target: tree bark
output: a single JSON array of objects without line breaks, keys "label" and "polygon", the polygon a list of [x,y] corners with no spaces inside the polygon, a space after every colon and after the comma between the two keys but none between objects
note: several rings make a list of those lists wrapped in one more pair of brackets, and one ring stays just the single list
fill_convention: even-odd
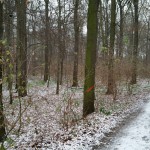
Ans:
[{"label": "tree bark", "polygon": [[74,48],[74,62],[73,77],[73,85],[71,86],[76,87],[78,86],[78,62],[79,48],[79,21],[78,14],[79,4],[79,0],[77,0],[75,1],[74,16],[74,28],[75,36],[74,34],[75,39]]},{"label": "tree bark", "polygon": [[95,68],[96,58],[97,40],[97,34],[98,22],[98,18],[97,16],[98,12],[99,0],[89,0],[88,9],[87,29],[87,45],[86,50],[85,67],[85,75],[84,88],[84,92],[83,109],[83,117],[85,117],[89,114],[95,111],[94,105],[95,95]]},{"label": "tree bark", "polygon": [[60,53],[61,60],[60,63],[60,83],[58,84],[62,85],[63,83],[64,68],[64,62],[66,47],[66,38],[65,40],[66,36],[66,32],[65,25],[66,27],[65,22],[66,19],[65,16],[66,11],[65,6],[66,0],[63,0],[63,7],[62,5],[63,9],[63,15],[64,13],[63,18],[63,20],[62,18],[60,22],[61,26],[61,33],[60,31],[61,35],[60,33],[61,37],[61,48],[62,46]]},{"label": "tree bark", "polygon": [[17,65],[18,69],[17,73],[18,83],[18,95],[22,97],[26,96],[27,94],[27,42],[26,25],[26,0],[21,0],[23,1],[17,0],[16,0],[17,14],[17,59]]},{"label": "tree bark", "polygon": [[62,37],[61,23],[61,1],[59,0],[58,1],[59,12],[58,17],[58,35],[59,33],[58,38],[58,44],[59,42],[58,49],[57,64],[57,81],[56,94],[59,94],[59,89],[60,79],[60,75],[61,67],[60,69],[61,65],[60,67],[61,63],[61,59],[60,61],[61,57],[62,47],[62,40],[61,35]]},{"label": "tree bark", "polygon": [[105,46],[106,50],[105,55],[105,59],[109,60],[108,59],[108,44],[109,30],[109,23],[110,25],[109,20],[108,7],[108,1],[110,0],[106,0],[105,4],[106,3],[105,17]]},{"label": "tree bark", "polygon": [[46,26],[45,31],[45,62],[44,77],[44,78],[45,83],[48,79],[49,73],[49,31],[48,33],[49,27],[48,12],[49,11],[48,8],[49,0],[45,0],[45,18],[46,16],[45,23]]},{"label": "tree bark", "polygon": [[132,73],[131,80],[131,84],[136,84],[137,82],[137,61],[138,47],[138,0],[134,0],[133,2],[134,8],[134,39],[133,48],[132,63]]},{"label": "tree bark", "polygon": [[5,14],[6,18],[5,21],[6,35],[7,43],[6,58],[6,63],[7,77],[8,87],[10,100],[10,104],[12,104],[13,103],[12,92],[13,76],[12,78],[13,70],[13,63],[12,65],[13,61],[12,63],[11,52],[12,43],[13,27],[12,28],[13,21],[13,15],[11,11],[12,11],[12,7],[15,5],[13,5],[14,3],[9,0],[7,0],[6,3],[7,3],[5,11],[6,13],[5,12],[6,16]]},{"label": "tree bark", "polygon": [[3,2],[0,1],[0,142],[3,142],[5,137],[5,124],[4,120],[3,107],[3,103],[2,98],[3,100],[2,95],[2,86],[3,70],[3,64],[2,59],[3,45],[2,41],[3,37]]},{"label": "tree bark", "polygon": [[147,24],[148,28],[147,31],[148,29],[147,33],[147,37],[146,50],[146,66],[147,68],[150,63],[150,35],[149,37],[150,31],[150,16],[148,19],[148,24],[147,22],[148,26]]},{"label": "tree bark", "polygon": [[108,31],[108,23],[109,25],[108,16],[108,11],[107,13],[108,8],[107,7],[108,3],[109,2],[105,1],[105,5],[104,5],[102,0],[100,0],[100,29],[102,40],[102,48],[101,50],[102,58],[104,61],[105,63],[107,58],[108,52],[108,34],[109,36]]},{"label": "tree bark", "polygon": [[111,22],[110,26],[111,30],[110,31],[110,40],[109,55],[108,70],[108,83],[107,90],[106,94],[114,94],[114,46],[115,36],[116,20],[116,0],[111,0]]},{"label": "tree bark", "polygon": [[124,7],[122,3],[122,0],[118,0],[118,3],[120,11],[120,26],[119,39],[119,56],[118,56],[121,60],[123,57],[123,17],[124,19],[123,15],[124,9],[123,10]]}]

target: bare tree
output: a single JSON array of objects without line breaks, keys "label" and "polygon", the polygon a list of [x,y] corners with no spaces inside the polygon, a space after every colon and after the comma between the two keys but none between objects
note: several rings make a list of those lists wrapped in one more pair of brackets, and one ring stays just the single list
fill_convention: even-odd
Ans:
[{"label": "bare tree", "polygon": [[12,11],[14,6],[14,2],[9,0],[6,0],[5,3],[5,20],[4,20],[6,32],[5,30],[7,42],[7,44],[6,57],[6,71],[7,77],[8,87],[10,99],[10,104],[12,104],[13,100],[12,96],[12,92],[13,76],[13,63],[11,53],[12,55],[13,39],[13,19],[14,19],[13,15],[13,11]]},{"label": "bare tree", "polygon": [[57,58],[58,56],[57,63],[57,81],[56,94],[59,94],[59,90],[60,78],[60,72],[61,68],[60,67],[61,63],[61,59],[62,45],[62,37],[61,22],[61,10],[62,12],[61,2],[62,1],[58,0],[58,12],[59,10],[58,17],[58,35],[59,33],[58,38],[58,54]]},{"label": "bare tree", "polygon": [[27,42],[26,25],[26,9],[27,5],[26,4],[26,0],[21,0],[23,1],[17,0],[16,0],[17,16],[17,65],[18,69],[17,70],[18,86],[18,92],[19,96],[26,96],[27,94]]},{"label": "bare tree", "polygon": [[45,83],[48,79],[49,73],[49,41],[50,43],[49,38],[49,31],[48,33],[49,29],[49,23],[48,12],[49,12],[48,8],[49,0],[44,0],[45,2],[45,26],[46,24],[45,29],[45,62],[44,77],[44,78]]},{"label": "bare tree", "polygon": [[149,63],[150,65],[150,15],[147,22],[147,33],[146,42],[147,40],[146,47],[146,64],[147,68]]},{"label": "bare tree", "polygon": [[134,40],[133,47],[132,62],[132,73],[131,80],[131,84],[136,84],[137,82],[137,62],[138,48],[138,18],[139,14],[138,9],[138,0],[133,0],[134,10]]},{"label": "bare tree", "polygon": [[124,14],[124,5],[122,0],[118,0],[119,9],[120,13],[119,11],[120,15],[120,18],[119,31],[120,29],[119,34],[119,50],[118,57],[121,58],[123,57],[123,30],[124,26],[123,28]]},{"label": "bare tree", "polygon": [[115,36],[116,20],[116,0],[111,0],[111,22],[110,29],[111,27],[110,34],[110,40],[109,55],[108,70],[108,83],[107,90],[106,94],[114,94],[114,46]]},{"label": "bare tree", "polygon": [[75,0],[74,13],[74,33],[75,31],[74,35],[75,39],[74,46],[74,62],[73,77],[73,85],[71,86],[76,87],[78,86],[78,62],[79,48],[79,19],[78,14],[79,4],[79,0]]},{"label": "bare tree", "polygon": [[106,60],[106,59],[108,55],[108,44],[109,28],[109,22],[108,13],[109,15],[108,8],[108,0],[107,0],[104,2],[101,0],[100,1],[100,25],[99,29],[100,27],[100,32],[102,39],[102,47],[101,51],[103,60],[107,61]]}]

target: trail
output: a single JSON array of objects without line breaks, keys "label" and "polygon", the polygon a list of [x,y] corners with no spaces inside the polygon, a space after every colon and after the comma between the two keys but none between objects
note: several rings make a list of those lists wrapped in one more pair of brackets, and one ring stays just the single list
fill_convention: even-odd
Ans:
[{"label": "trail", "polygon": [[138,116],[133,119],[122,128],[121,129],[116,135],[117,136],[112,137],[111,141],[107,144],[105,144],[103,148],[101,147],[100,147],[96,150],[150,150],[150,97],[149,95],[148,101],[144,107],[143,108],[141,112]]}]

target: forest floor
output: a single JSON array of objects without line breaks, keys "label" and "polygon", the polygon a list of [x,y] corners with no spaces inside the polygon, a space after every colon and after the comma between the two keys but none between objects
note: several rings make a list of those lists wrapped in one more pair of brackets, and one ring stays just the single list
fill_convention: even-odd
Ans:
[{"label": "forest floor", "polygon": [[148,80],[138,81],[138,84],[134,86],[129,88],[126,84],[119,85],[118,92],[115,102],[112,96],[105,95],[106,88],[99,83],[96,87],[96,91],[95,112],[84,119],[82,119],[82,111],[83,91],[83,87],[72,88],[65,84],[60,87],[60,94],[58,95],[55,94],[56,90],[56,84],[53,82],[51,82],[49,87],[41,81],[33,79],[29,81],[28,86],[28,96],[24,98],[20,98],[13,92],[14,101],[12,105],[9,104],[8,91],[4,91],[4,107],[6,119],[7,127],[8,138],[4,144],[7,150],[51,150],[91,150],[97,147],[103,142],[103,138],[109,133],[113,132],[115,128],[121,124],[128,116],[136,112],[142,108],[147,100],[150,92],[150,84]]}]

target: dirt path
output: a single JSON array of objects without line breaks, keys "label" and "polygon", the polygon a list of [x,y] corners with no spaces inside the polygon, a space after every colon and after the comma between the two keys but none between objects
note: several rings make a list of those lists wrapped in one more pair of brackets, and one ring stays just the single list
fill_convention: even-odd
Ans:
[{"label": "dirt path", "polygon": [[117,134],[113,134],[108,137],[110,138],[102,142],[107,142],[101,146],[96,149],[97,150],[150,150],[150,95],[148,100],[147,103],[143,108],[138,115],[134,114],[130,117],[129,122],[128,120],[122,128],[121,128]]}]

